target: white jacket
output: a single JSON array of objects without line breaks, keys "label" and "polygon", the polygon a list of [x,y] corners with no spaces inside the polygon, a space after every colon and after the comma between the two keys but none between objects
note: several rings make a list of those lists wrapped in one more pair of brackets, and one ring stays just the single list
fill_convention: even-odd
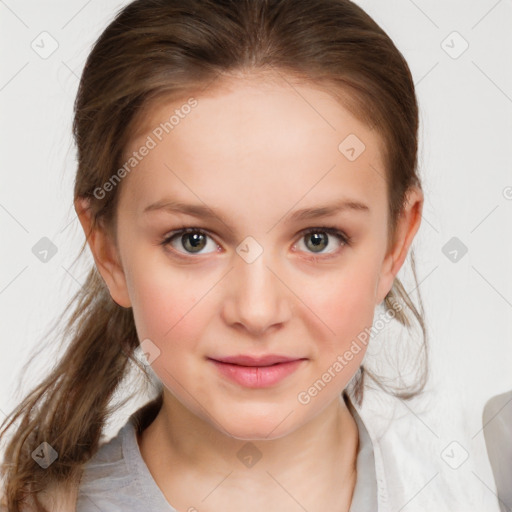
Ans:
[{"label": "white jacket", "polygon": [[410,401],[405,401],[392,397],[380,390],[365,391],[362,407],[354,406],[364,422],[373,444],[378,491],[378,512],[500,512],[495,485],[488,459],[482,431],[475,435],[452,438],[453,432],[461,433],[461,429],[453,428],[457,423],[454,419],[460,411],[452,411],[453,417],[440,411],[435,422],[425,413],[436,409],[430,403],[433,399],[429,392]]}]

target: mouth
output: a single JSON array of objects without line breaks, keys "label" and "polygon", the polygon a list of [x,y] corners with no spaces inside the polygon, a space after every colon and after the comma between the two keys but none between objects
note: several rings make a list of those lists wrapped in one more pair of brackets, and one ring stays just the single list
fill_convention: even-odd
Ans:
[{"label": "mouth", "polygon": [[220,375],[244,387],[251,388],[262,388],[274,386],[296,371],[306,359],[304,358],[292,358],[280,356],[270,355],[257,358],[250,356],[242,356],[224,357],[221,359],[208,358],[216,367]]}]

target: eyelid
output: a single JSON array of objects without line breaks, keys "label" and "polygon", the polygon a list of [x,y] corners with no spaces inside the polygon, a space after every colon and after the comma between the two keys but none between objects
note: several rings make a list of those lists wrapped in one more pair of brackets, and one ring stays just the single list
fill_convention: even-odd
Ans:
[{"label": "eyelid", "polygon": [[325,232],[334,236],[337,236],[348,244],[350,243],[351,239],[344,231],[336,227],[332,226],[319,226],[317,227],[307,228],[298,233],[300,234],[298,235],[303,236],[307,234],[319,232]]}]

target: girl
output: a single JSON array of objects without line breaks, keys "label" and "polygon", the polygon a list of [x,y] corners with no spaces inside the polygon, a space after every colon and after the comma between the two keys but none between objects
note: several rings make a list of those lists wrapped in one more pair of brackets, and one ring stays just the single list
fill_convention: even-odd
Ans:
[{"label": "girl", "polygon": [[[347,0],[139,0],[126,5],[98,39],[85,65],[75,105],[74,133],[79,155],[73,202],[88,244],[95,262],[81,291],[73,298],[74,312],[66,327],[70,345],[55,369],[4,422],[3,432],[18,423],[4,455],[5,505],[9,511],[32,510],[211,512],[236,510],[341,511],[455,510],[456,499],[439,479],[420,493],[416,491],[431,478],[421,460],[408,460],[403,468],[397,458],[383,456],[376,418],[363,417],[365,374],[397,398],[410,399],[426,386],[426,356],[413,386],[401,390],[386,386],[363,365],[377,306],[385,307],[380,323],[395,320],[409,328],[415,318],[425,335],[424,321],[397,278],[421,222],[423,195],[417,168],[418,108],[410,69],[392,41],[362,9]],[[104,426],[115,410],[111,401],[134,363],[153,384],[154,398],[134,412],[112,440],[104,440]]]}]

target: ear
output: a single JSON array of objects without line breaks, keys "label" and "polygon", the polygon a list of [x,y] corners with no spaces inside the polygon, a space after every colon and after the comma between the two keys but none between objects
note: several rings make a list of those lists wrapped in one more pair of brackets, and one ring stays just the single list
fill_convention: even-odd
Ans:
[{"label": "ear", "polygon": [[77,198],[74,203],[75,209],[86,236],[87,241],[90,248],[97,268],[108,288],[112,299],[119,305],[126,308],[132,307],[128,292],[125,275],[120,260],[116,246],[112,238],[102,225],[92,226],[92,215],[89,208],[89,200],[85,198]]},{"label": "ear", "polygon": [[421,223],[421,217],[424,200],[423,192],[418,186],[412,186],[407,194],[407,201],[403,211],[398,218],[395,239],[391,247],[388,251],[383,261],[376,289],[376,305],[380,304],[392,288],[394,279],[402,266],[407,256],[409,249]]}]

